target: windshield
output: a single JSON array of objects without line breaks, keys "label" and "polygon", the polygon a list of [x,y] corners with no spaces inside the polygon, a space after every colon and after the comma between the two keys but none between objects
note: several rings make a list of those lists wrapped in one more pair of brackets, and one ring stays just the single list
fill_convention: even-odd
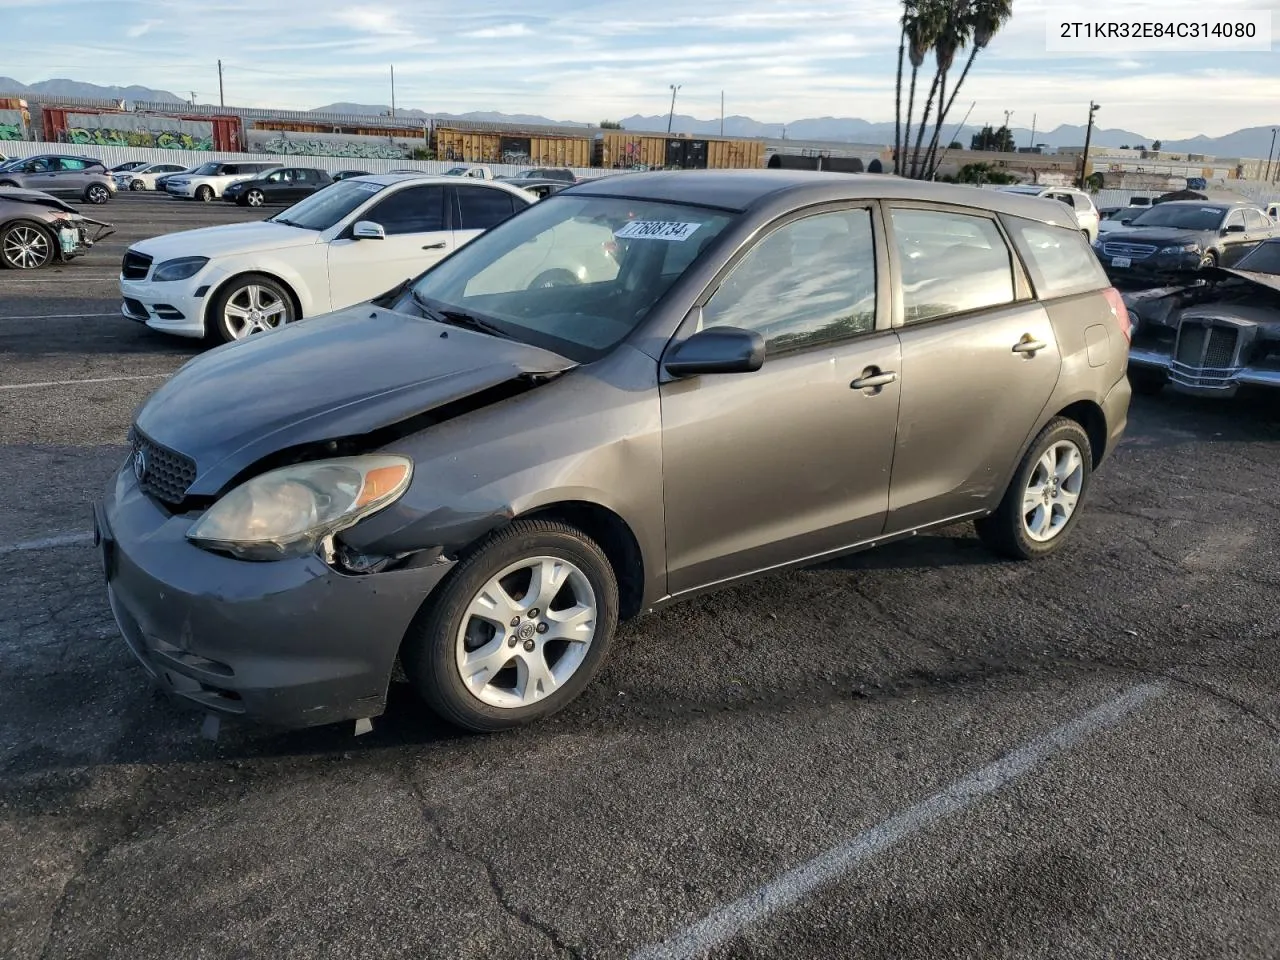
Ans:
[{"label": "windshield", "polygon": [[733,218],[731,214],[698,206],[616,198],[557,196],[536,204],[464,246],[421,277],[412,287],[415,297],[438,311],[460,311],[486,320],[505,335],[549,349],[583,363],[604,355],[634,330],[663,295]]},{"label": "windshield", "polygon": [[1235,264],[1235,268],[1244,271],[1280,275],[1280,241],[1269,241],[1261,244]]},{"label": "windshield", "polygon": [[1166,203],[1153,206],[1143,211],[1132,219],[1130,226],[1139,227],[1162,227],[1198,231],[1217,230],[1226,214],[1226,209],[1221,207],[1203,206],[1197,204],[1175,205]]},{"label": "windshield", "polygon": [[211,162],[201,165],[190,172],[194,175],[199,175],[204,176],[215,175],[219,172],[220,164],[215,162]]},{"label": "windshield", "polygon": [[327,230],[386,187],[382,184],[358,180],[342,180],[319,190],[273,217],[271,221],[318,231]]}]

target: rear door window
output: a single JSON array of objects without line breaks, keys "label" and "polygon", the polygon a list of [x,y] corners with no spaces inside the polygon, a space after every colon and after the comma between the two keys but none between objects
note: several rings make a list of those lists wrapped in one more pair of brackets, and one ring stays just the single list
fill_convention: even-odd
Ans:
[{"label": "rear door window", "polygon": [[1273,225],[1269,218],[1259,211],[1251,210],[1245,210],[1246,227],[1249,232],[1264,231],[1269,229]]},{"label": "rear door window", "polygon": [[460,222],[456,229],[467,230],[487,230],[512,216],[516,211],[513,196],[503,190],[480,187],[463,187],[455,188],[457,197]]},{"label": "rear door window", "polygon": [[1007,215],[1003,221],[1029,274],[1038,297],[1044,299],[1103,289],[1111,285],[1095,254],[1083,235],[1078,231]]},{"label": "rear door window", "polygon": [[891,222],[901,270],[905,324],[918,323],[962,313],[1009,304],[1015,301],[1015,284],[1011,253],[994,220],[986,217],[941,210],[896,208],[891,211]]}]

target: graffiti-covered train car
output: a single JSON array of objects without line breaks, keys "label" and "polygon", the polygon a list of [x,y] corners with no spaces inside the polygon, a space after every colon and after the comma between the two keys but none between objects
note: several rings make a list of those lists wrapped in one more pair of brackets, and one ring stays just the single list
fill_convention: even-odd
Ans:
[{"label": "graffiti-covered train car", "polygon": [[754,169],[764,166],[764,143],[756,140],[697,138],[686,135],[662,135],[619,132],[605,132],[596,138],[592,166],[616,169],[633,169],[639,167],[650,169]]},{"label": "graffiti-covered train car", "polygon": [[439,160],[482,163],[504,163],[545,167],[574,167],[581,168],[590,166],[592,142],[588,137],[527,132],[516,129],[505,131],[464,129],[437,124],[434,131],[436,156]]},{"label": "graffiti-covered train car", "polygon": [[17,141],[30,139],[30,128],[31,118],[27,101],[19,98],[0,98],[0,141]]},{"label": "graffiti-covered train car", "polygon": [[74,107],[43,106],[42,111],[44,139],[49,142],[92,145],[200,151],[236,152],[244,149],[240,117],[232,115],[189,115]]}]

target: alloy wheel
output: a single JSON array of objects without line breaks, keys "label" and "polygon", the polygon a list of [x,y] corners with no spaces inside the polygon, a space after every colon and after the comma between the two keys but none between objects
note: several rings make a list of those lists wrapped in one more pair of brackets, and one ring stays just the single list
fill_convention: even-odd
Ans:
[{"label": "alloy wheel", "polygon": [[473,696],[489,706],[510,709],[525,708],[542,700],[567,683],[582,664],[597,630],[598,602],[587,576],[573,563],[558,557],[536,556],[513,563],[488,580],[467,606],[457,633],[455,663],[464,684]]},{"label": "alloy wheel", "polygon": [[269,288],[258,284],[247,284],[234,292],[228,299],[224,308],[225,326],[235,340],[241,340],[253,335],[277,328],[288,322],[289,305]]},{"label": "alloy wheel", "polygon": [[87,199],[94,204],[103,204],[107,202],[110,196],[107,188],[101,185],[94,185],[88,188]]},{"label": "alloy wheel", "polygon": [[1084,462],[1080,449],[1071,440],[1060,440],[1051,445],[1042,455],[1032,471],[1023,495],[1022,510],[1024,531],[1029,538],[1040,543],[1048,542],[1058,535],[1069,521],[1077,506],[1084,478]]},{"label": "alloy wheel", "polygon": [[52,258],[52,246],[47,234],[35,227],[20,224],[9,229],[3,236],[3,244],[1,250],[6,264],[17,269],[35,269],[43,266]]},{"label": "alloy wheel", "polygon": [[249,206],[254,207],[259,207],[263,205],[264,201],[264,196],[261,191],[255,190],[250,190],[246,196],[246,201]]}]

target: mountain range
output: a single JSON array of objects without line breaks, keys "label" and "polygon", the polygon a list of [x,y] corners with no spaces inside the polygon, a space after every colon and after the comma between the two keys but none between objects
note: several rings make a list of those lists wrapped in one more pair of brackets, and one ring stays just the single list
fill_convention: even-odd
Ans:
[{"label": "mountain range", "polygon": [[[824,141],[884,145],[894,141],[894,123],[831,116],[796,120],[786,124],[766,123],[738,115],[707,120],[677,113],[672,119],[672,132],[707,136],[758,137],[804,141]],[[188,102],[172,92],[139,86],[104,86],[67,79],[50,79],[27,85],[9,77],[0,77],[0,95],[31,95],[171,103],[178,105]],[[1197,136],[1187,139],[1161,141],[1162,149],[1221,157],[1266,158],[1271,150],[1272,126],[1259,126],[1239,130],[1220,137]],[[537,115],[479,111],[456,114],[434,113],[397,107],[396,118],[450,120],[587,128],[595,123],[557,120]],[[1085,127],[1077,125],[1060,125],[1050,130],[1035,130],[1034,142],[1050,148],[1080,146],[1085,141]],[[1092,144],[1110,147],[1152,145],[1153,137],[1117,128],[1094,128]],[[311,112],[342,113],[356,115],[387,115],[389,106],[340,101],[315,108]],[[666,132],[668,123],[667,115],[634,115],[618,119],[624,129],[639,132]],[[966,144],[981,129],[974,124],[958,130],[949,123],[944,132],[944,143],[954,139]],[[1011,131],[1018,147],[1032,144],[1032,130],[1021,126]]]}]

